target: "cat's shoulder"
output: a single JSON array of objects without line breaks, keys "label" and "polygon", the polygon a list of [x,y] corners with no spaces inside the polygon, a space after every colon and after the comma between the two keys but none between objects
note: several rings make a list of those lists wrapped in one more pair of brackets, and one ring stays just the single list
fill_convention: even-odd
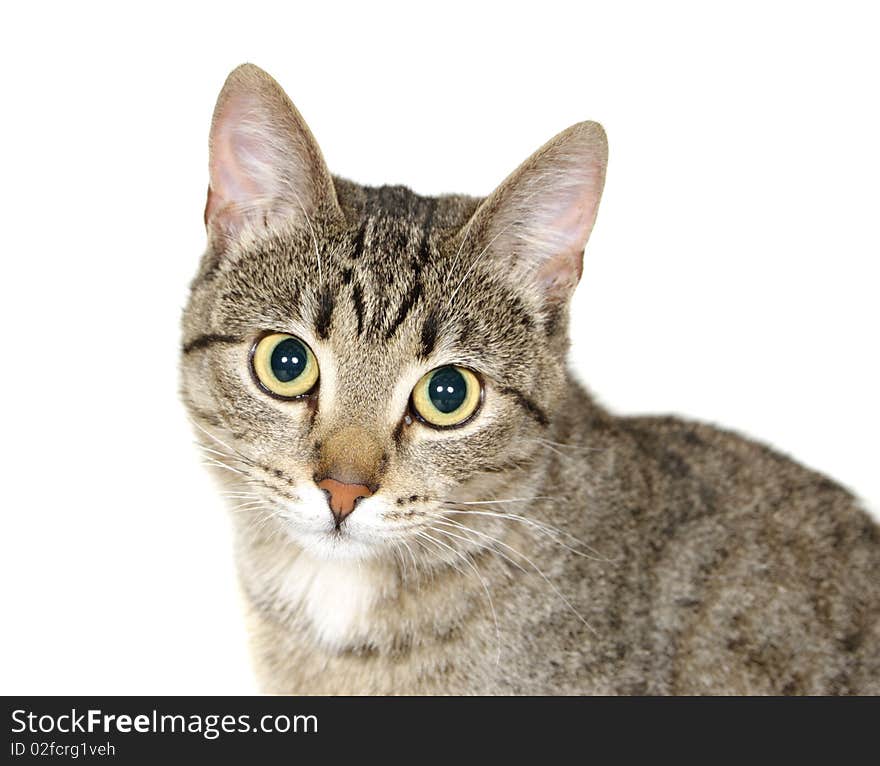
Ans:
[{"label": "cat's shoulder", "polygon": [[647,457],[653,458],[661,468],[687,475],[694,471],[709,475],[734,472],[744,481],[758,482],[762,478],[771,483],[787,483],[808,484],[821,491],[835,493],[852,500],[852,494],[843,486],[823,474],[804,465],[780,450],[760,440],[720,426],[670,415],[615,418],[617,425]]},{"label": "cat's shoulder", "polygon": [[843,485],[761,441],[712,425],[672,416],[615,418],[617,426],[630,442],[643,470],[653,477],[652,486],[674,502],[684,501],[703,510],[708,517],[723,517],[734,526],[762,531],[768,523],[790,531],[792,538],[807,539],[814,546],[817,538],[825,538],[833,549],[843,537],[857,539],[871,547],[880,549],[880,530],[860,499]]}]

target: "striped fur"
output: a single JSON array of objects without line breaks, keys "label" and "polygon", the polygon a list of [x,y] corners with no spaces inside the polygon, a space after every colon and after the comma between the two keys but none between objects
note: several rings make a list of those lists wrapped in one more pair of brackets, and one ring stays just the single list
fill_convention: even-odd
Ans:
[{"label": "striped fur", "polygon": [[[597,405],[566,369],[568,307],[604,172],[604,134],[591,123],[572,127],[536,153],[486,200],[463,196],[424,198],[400,186],[369,188],[329,175],[304,122],[271,78],[249,65],[233,73],[220,99],[212,140],[212,196],[208,208],[209,243],[184,312],[181,363],[183,398],[220,484],[230,495],[238,561],[260,681],[267,691],[301,693],[660,694],[728,693],[745,694],[880,693],[880,539],[875,525],[846,490],[771,450],[731,433],[674,418],[622,418]],[[322,370],[317,390],[301,401],[278,401],[255,386],[247,361],[254,342],[268,331],[293,333],[311,346]],[[438,432],[410,416],[409,392],[425,372],[449,363],[476,370],[485,386],[477,416],[459,428]],[[273,162],[297,155],[277,185],[259,156],[243,179],[223,179],[220,166],[237,147],[227,115],[241,112],[249,105],[248,152],[269,140]],[[339,527],[315,481],[332,461],[344,461],[358,481],[375,489]]]}]

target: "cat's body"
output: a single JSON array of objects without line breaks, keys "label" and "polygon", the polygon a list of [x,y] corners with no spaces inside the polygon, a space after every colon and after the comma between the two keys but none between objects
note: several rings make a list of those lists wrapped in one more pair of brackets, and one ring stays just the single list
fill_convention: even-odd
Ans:
[{"label": "cat's body", "polygon": [[[604,137],[590,123],[574,127],[543,148],[486,201],[467,197],[422,198],[401,187],[366,188],[329,176],[307,129],[266,75],[248,66],[231,75],[214,119],[213,172],[208,217],[211,242],[184,318],[183,397],[233,502],[238,562],[261,686],[268,691],[297,693],[464,694],[880,693],[880,544],[877,527],[844,489],[782,456],[734,434],[672,418],[615,418],[596,404],[566,370],[568,297],[581,272],[579,255],[592,224],[604,169]],[[267,331],[303,338],[320,362],[320,385],[305,397],[281,401],[258,390],[247,354]],[[431,428],[412,413],[411,388],[424,372],[458,363],[478,373],[483,397],[475,413],[447,430]],[[236,140],[222,143],[236,96],[247,99],[248,141],[260,124],[270,125],[272,162],[256,162],[250,144],[244,181],[229,182],[230,172],[243,173]],[[364,490],[350,516],[331,515],[320,490],[327,480]],[[281,149],[297,157],[285,182],[267,194],[284,134],[297,137]],[[595,172],[575,177],[574,156]]]}]

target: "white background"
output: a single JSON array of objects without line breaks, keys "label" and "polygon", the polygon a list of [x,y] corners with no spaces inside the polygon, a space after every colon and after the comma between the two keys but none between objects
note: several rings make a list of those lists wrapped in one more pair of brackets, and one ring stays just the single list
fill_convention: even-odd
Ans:
[{"label": "white background", "polygon": [[3,693],[243,692],[253,689],[236,589],[225,512],[199,463],[176,391],[180,312],[202,248],[208,126],[215,97],[230,68],[249,59],[278,78],[308,120],[333,171],[366,183],[403,182],[422,192],[486,193],[535,148],[572,122],[594,118],[606,125],[611,149],[607,188],[576,298],[573,364],[604,403],[620,412],[677,412],[719,423],[761,438],[847,484],[876,508],[880,499],[877,329],[880,240],[880,135],[878,25],[867,3],[730,3],[560,4],[545,1],[526,7],[449,2],[392,6],[237,2],[144,7],[23,4],[6,7],[0,36],[2,269],[3,400],[2,614],[0,673]]}]

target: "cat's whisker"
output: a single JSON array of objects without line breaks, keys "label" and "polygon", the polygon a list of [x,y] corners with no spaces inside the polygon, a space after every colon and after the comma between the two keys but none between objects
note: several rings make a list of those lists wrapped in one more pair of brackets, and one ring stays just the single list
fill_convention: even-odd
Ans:
[{"label": "cat's whisker", "polygon": [[270,501],[264,500],[252,499],[254,500],[245,500],[240,503],[236,505],[229,506],[229,509],[233,511],[252,505],[255,507],[259,507],[261,505],[271,505]]},{"label": "cat's whisker", "polygon": [[408,580],[408,565],[405,558],[403,554],[403,549],[399,542],[395,542],[393,547],[395,551],[398,556],[401,566],[402,570],[402,575],[405,581]]},{"label": "cat's whisker", "polygon": [[201,455],[203,464],[210,465],[222,464],[230,470],[238,471],[240,475],[249,480],[253,477],[250,472],[251,466],[240,458],[232,455],[225,455],[215,451],[205,452]]},{"label": "cat's whisker", "polygon": [[234,455],[230,453],[214,449],[203,444],[199,441],[197,439],[194,443],[198,448],[205,452],[219,456],[227,458],[241,460],[238,458]]},{"label": "cat's whisker", "polygon": [[559,448],[565,450],[565,449],[577,452],[606,452],[608,448],[600,448],[590,447],[574,444],[568,444],[547,439],[541,438],[527,439],[528,442],[547,445],[551,445]]},{"label": "cat's whisker", "polygon": [[[470,544],[475,545],[482,550],[491,550],[501,556],[520,571],[526,574],[527,570],[518,562],[512,559],[501,551],[495,550],[492,546],[488,546],[470,537],[463,537],[445,530],[438,529],[432,526],[429,527],[435,531],[445,534],[448,536]],[[501,541],[491,536],[450,520],[445,520],[438,515],[435,519],[435,523],[447,525],[469,534],[475,534],[490,541],[490,543],[501,544]]]},{"label": "cat's whisker", "polygon": [[189,417],[190,423],[218,444],[236,455],[240,459],[252,467],[255,467],[255,462],[239,450],[225,442],[205,428],[191,417]]},{"label": "cat's whisker", "polygon": [[416,576],[417,583],[419,578],[419,574],[418,565],[416,559],[411,547],[409,545],[407,540],[401,538],[400,542],[404,547],[407,551],[412,561],[413,567],[414,572]]},{"label": "cat's whisker", "polygon": [[249,527],[255,532],[260,532],[271,520],[284,516],[284,511],[275,511],[277,512],[266,514],[261,518],[252,523]]},{"label": "cat's whisker", "polygon": [[[528,557],[520,551],[506,543],[491,536],[477,531],[469,528],[469,531],[488,539],[498,545],[502,546],[523,559],[534,569],[554,591],[556,594],[572,612],[594,635],[598,637],[598,633],[592,626],[565,596],[561,591],[540,568]],[[505,555],[491,547],[482,546],[484,550],[493,550],[500,555]],[[435,531],[440,531],[435,528],[431,527]],[[505,556],[508,561],[514,562]]]},{"label": "cat's whisker", "polygon": [[533,442],[533,443],[546,449],[547,449],[561,458],[569,461],[574,459],[572,455],[567,455],[557,448],[549,444],[537,441]]},{"label": "cat's whisker", "polygon": [[487,500],[471,501],[461,501],[449,500],[449,502],[453,502],[459,505],[482,505],[499,504],[517,502],[530,502],[536,500],[554,500],[554,498],[547,496],[532,496],[534,497],[514,498],[508,498]]},{"label": "cat's whisker", "polygon": [[402,552],[402,547],[399,541],[392,541],[391,548],[399,565],[398,570],[403,581],[403,582],[407,582],[409,578],[408,575],[408,566]]},{"label": "cat's whisker", "polygon": [[[422,531],[421,534],[425,537],[445,549],[460,557],[465,563],[469,565],[480,583],[487,597],[495,626],[497,649],[496,664],[500,664],[501,650],[502,645],[500,628],[494,603],[487,583],[480,573],[478,568],[473,560],[462,552]],[[435,532],[443,532],[433,527],[429,528]]]},{"label": "cat's whisker", "polygon": [[236,474],[244,476],[249,476],[246,473],[238,469],[234,468],[223,462],[215,459],[207,459],[202,462],[206,465],[210,465],[225,469]]},{"label": "cat's whisker", "polygon": [[233,503],[237,501],[237,505],[232,505],[233,508],[251,504],[261,504],[269,502],[266,498],[227,498]]},{"label": "cat's whisker", "polygon": [[[253,513],[265,511],[276,511],[276,506],[270,502],[266,501],[258,504],[252,504],[248,503],[238,506],[233,507],[229,510],[236,513],[242,513],[246,512]],[[262,514],[258,517],[262,518]]]},{"label": "cat's whisker", "polygon": [[250,467],[250,464],[237,456],[209,448],[198,442],[193,443],[203,452],[202,457],[212,457],[225,460],[233,461],[246,467]]},{"label": "cat's whisker", "polygon": [[230,507],[229,510],[233,512],[242,512],[246,510],[253,510],[263,508],[268,508],[272,507],[265,501],[261,500],[255,500],[246,502]]},{"label": "cat's whisker", "polygon": [[253,509],[244,509],[233,511],[231,512],[235,514],[241,514],[243,518],[249,520],[246,527],[250,529],[258,530],[264,525],[266,518],[264,511],[268,511],[268,508],[255,508]]},{"label": "cat's whisker", "polygon": [[[443,564],[447,564],[464,577],[470,576],[455,562],[446,560],[442,555],[439,558]],[[423,530],[418,530],[415,534],[417,538],[430,540],[431,538],[425,534]],[[425,550],[429,552],[430,558],[437,560],[438,558],[437,553],[425,548]],[[440,547],[434,543],[436,547]]]},{"label": "cat's whisker", "polygon": [[[524,442],[549,451],[556,455],[560,458],[570,463],[577,463],[584,459],[584,453],[589,452],[596,452],[600,453],[608,451],[606,449],[583,447],[575,445],[566,445],[561,443],[538,439],[529,439]],[[563,450],[567,449],[580,454],[568,454]]]},{"label": "cat's whisker", "polygon": [[[419,549],[424,552],[425,556],[424,555],[425,560],[429,562],[433,559],[437,559],[435,552],[428,548],[423,542],[418,539],[413,538],[412,542],[418,545]],[[432,566],[427,566],[426,571],[431,581],[435,580],[435,570]]]},{"label": "cat's whisker", "polygon": [[[470,516],[491,516],[502,519],[510,519],[540,529],[553,539],[556,534],[567,538],[583,548],[591,552],[594,556],[588,556],[584,553],[568,546],[560,540],[555,541],[582,557],[610,563],[618,560],[614,558],[609,558],[582,540],[566,530],[544,521],[540,521],[505,510],[504,512],[492,511],[479,511],[468,508],[460,508],[461,503],[446,501],[442,507],[446,510]],[[482,506],[482,503],[475,503]]]},{"label": "cat's whisker", "polygon": [[[612,563],[618,559],[604,556],[594,548],[565,530],[545,522],[541,522],[508,512],[501,512],[464,510],[450,505],[440,506],[453,513],[465,515],[484,516],[515,521],[542,532],[559,545],[578,556],[591,560],[607,563]],[[555,535],[563,535],[594,555],[590,555],[573,547],[558,539]]]},{"label": "cat's whisker", "polygon": [[401,580],[405,582],[404,571],[400,558],[400,553],[399,546],[396,541],[390,539],[387,550],[392,554],[394,560],[393,562],[396,571]]},{"label": "cat's whisker", "polygon": [[[279,538],[284,534],[284,530],[281,525],[277,525],[276,527],[269,535],[266,539],[267,543],[272,542]],[[291,563],[297,559],[301,550],[300,550],[291,558]],[[292,542],[289,538],[285,538],[287,545],[290,546]]]},{"label": "cat's whisker", "polygon": [[272,509],[268,507],[259,507],[261,508],[243,509],[233,511],[234,514],[242,514],[242,518],[249,520],[247,523],[247,528],[257,531],[261,529],[267,522],[267,513]]}]

